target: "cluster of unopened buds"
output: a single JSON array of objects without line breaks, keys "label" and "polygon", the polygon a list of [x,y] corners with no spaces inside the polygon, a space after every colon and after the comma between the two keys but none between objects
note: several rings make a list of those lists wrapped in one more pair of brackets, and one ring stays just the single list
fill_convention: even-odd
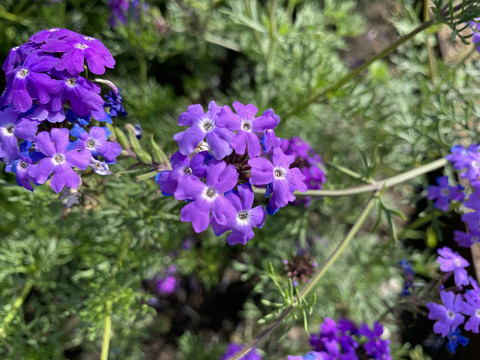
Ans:
[{"label": "cluster of unopened buds", "polygon": [[[185,200],[189,202],[181,209],[181,221],[192,222],[194,232],[201,232],[207,229],[210,225],[217,236],[231,230],[227,240],[230,245],[245,244],[254,237],[253,227],[262,227],[267,214],[274,214],[281,208],[295,200],[294,191],[306,191],[305,177],[299,169],[290,165],[295,161],[295,156],[285,154],[281,147],[281,140],[277,138],[273,130],[281,120],[271,109],[267,110],[260,116],[256,116],[258,109],[252,104],[244,105],[238,102],[233,103],[234,113],[229,106],[218,106],[213,100],[205,113],[201,105],[190,105],[188,110],[179,116],[178,125],[190,127],[174,136],[180,148],[171,158],[172,170],[160,172],[155,179],[164,195],[174,195],[177,200]],[[255,195],[251,185],[264,188],[266,197],[270,197],[267,207],[259,206],[253,207]]]},{"label": "cluster of unopened buds", "polygon": [[65,187],[76,188],[81,184],[80,176],[74,168],[85,170],[90,166],[96,173],[103,175],[110,174],[108,165],[115,162],[122,149],[118,143],[108,141],[111,132],[105,127],[93,126],[94,121],[111,122],[111,116],[107,111],[114,110],[112,114],[125,114],[118,97],[120,91],[112,84],[108,82],[112,89],[107,104],[100,95],[101,87],[79,75],[84,72],[100,75],[104,73],[106,68],[113,68],[115,62],[109,51],[99,40],[65,29],[52,28],[33,35],[28,42],[12,49],[2,67],[7,77],[6,89],[0,97],[0,159],[6,163],[6,171],[16,173],[17,184],[33,191],[32,183],[36,185],[42,184],[51,178],[50,185],[57,194]]}]

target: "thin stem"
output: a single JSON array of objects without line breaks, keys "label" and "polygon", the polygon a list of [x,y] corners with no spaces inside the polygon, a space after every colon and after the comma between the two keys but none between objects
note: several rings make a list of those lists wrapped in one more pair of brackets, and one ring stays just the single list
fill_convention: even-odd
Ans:
[{"label": "thin stem", "polygon": [[281,118],[284,120],[306,108],[306,107],[315,102],[320,98],[323,97],[329,93],[338,89],[353,78],[358,75],[376,61],[390,54],[399,46],[408,40],[437,22],[438,21],[433,19],[427,22],[426,22],[408,34],[401,38],[360,66],[348,74],[343,77],[335,83],[321,91],[313,94],[306,100]]},{"label": "thin stem", "polygon": [[11,322],[17,314],[18,310],[23,304],[26,298],[30,292],[33,286],[33,280],[28,280],[25,285],[21,293],[15,300],[12,306],[12,308],[2,322],[2,328],[0,328],[0,339],[6,335],[6,329]]},{"label": "thin stem", "polygon": [[106,315],[104,325],[104,332],[103,339],[101,356],[101,360],[107,360],[108,358],[109,347],[111,334],[111,323],[112,305],[112,301],[110,300],[106,302]]},{"label": "thin stem", "polygon": [[[443,167],[449,162],[446,159],[442,158],[412,170],[400,174],[380,181],[376,181],[371,184],[362,185],[338,190],[309,190],[303,193],[297,191],[293,194],[300,197],[309,196],[337,197],[353,195],[375,191],[379,191],[384,188],[388,188],[414,178],[418,176]],[[254,191],[257,194],[264,194],[265,190],[263,189],[255,188]]]},{"label": "thin stem", "polygon": [[[337,247],[325,261],[301,291],[300,295],[302,298],[308,295],[318,283],[328,269],[336,260],[347,247],[350,242],[354,237],[365,221],[374,205],[376,197],[374,194],[366,204],[364,208],[352,227],[349,232]],[[269,325],[263,330],[251,341],[247,344],[238,352],[227,360],[238,360],[245,355],[258,343],[275,329],[299,303],[300,299],[297,299],[297,303],[294,304],[285,308],[275,320],[274,322]]]},{"label": "thin stem", "polygon": [[[430,72],[430,76],[432,80],[436,77],[436,70],[435,57],[433,51],[428,34],[425,39],[425,43],[427,48],[429,62]],[[429,6],[430,0],[424,0],[423,9],[423,21],[426,22],[429,20]]]}]

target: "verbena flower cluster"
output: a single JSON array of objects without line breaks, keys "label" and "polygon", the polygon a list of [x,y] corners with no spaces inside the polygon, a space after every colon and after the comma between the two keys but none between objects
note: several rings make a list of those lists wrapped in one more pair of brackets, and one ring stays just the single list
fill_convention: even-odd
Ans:
[{"label": "verbena flower cluster", "polygon": [[109,174],[108,164],[114,163],[121,150],[120,144],[108,141],[110,133],[106,127],[94,126],[94,120],[111,122],[111,117],[105,110],[114,109],[118,115],[122,115],[123,108],[118,106],[118,99],[111,94],[106,104],[100,95],[101,88],[80,75],[87,69],[91,74],[102,75],[106,68],[114,68],[115,61],[109,51],[99,40],[65,29],[54,28],[34,34],[28,42],[12,49],[6,59],[2,67],[7,79],[6,89],[0,99],[0,159],[7,164],[6,171],[15,173],[18,184],[33,191],[33,184],[42,184],[51,179],[50,186],[58,194],[64,187],[77,188],[80,184],[80,176],[73,168],[85,170],[90,166],[97,173],[103,175]]},{"label": "verbena flower cluster", "polygon": [[[282,207],[295,200],[294,191],[306,191],[305,176],[297,167],[290,167],[295,160],[294,156],[285,154],[280,145],[281,141],[273,132],[281,119],[270,109],[257,117],[258,108],[251,104],[244,105],[238,102],[233,103],[234,112],[229,106],[218,106],[213,100],[205,113],[201,105],[192,105],[178,117],[179,126],[189,126],[186,130],[176,134],[174,138],[178,143],[179,149],[171,158],[172,170],[160,172],[155,179],[164,195],[174,195],[177,200],[186,200],[187,204],[181,209],[181,221],[192,223],[195,232],[202,232],[211,226],[217,236],[231,230],[227,240],[230,245],[245,244],[254,237],[253,227],[262,228],[267,213],[273,215]],[[253,207],[254,196],[252,185],[266,189],[265,196],[270,198],[267,207],[259,206]]]},{"label": "verbena flower cluster", "polygon": [[479,153],[480,145],[475,144],[465,148],[459,144],[451,148],[451,153],[446,157],[452,164],[454,169],[459,172],[459,177],[469,184],[467,190],[460,185],[450,186],[448,177],[444,176],[437,179],[438,186],[430,186],[427,191],[427,197],[432,200],[435,200],[435,207],[444,211],[448,210],[452,201],[462,202],[464,207],[469,209],[462,217],[462,221],[467,225],[467,232],[459,231],[454,231],[454,238],[458,245],[462,247],[468,247],[480,242],[480,151]]},{"label": "verbena flower cluster", "polygon": [[429,311],[428,319],[436,320],[433,328],[434,332],[448,338],[448,349],[454,353],[459,344],[463,346],[468,345],[469,339],[461,335],[460,325],[463,325],[464,329],[475,333],[479,333],[480,321],[480,288],[476,280],[468,276],[466,269],[470,264],[462,257],[458,253],[447,247],[444,247],[438,250],[439,256],[436,262],[440,263],[440,270],[450,275],[454,274],[454,282],[457,287],[455,291],[448,291],[441,289],[440,294],[442,304],[430,302],[426,304]]},{"label": "verbena flower cluster", "polygon": [[332,319],[326,318],[323,324],[320,325],[320,332],[317,334],[312,334],[310,340],[312,351],[302,356],[288,356],[286,360],[333,360],[340,359],[344,360],[373,359],[386,360],[391,359],[389,341],[381,339],[383,332],[383,327],[376,321],[371,328],[365,323],[358,326],[349,320],[345,318],[339,319],[338,324]]}]

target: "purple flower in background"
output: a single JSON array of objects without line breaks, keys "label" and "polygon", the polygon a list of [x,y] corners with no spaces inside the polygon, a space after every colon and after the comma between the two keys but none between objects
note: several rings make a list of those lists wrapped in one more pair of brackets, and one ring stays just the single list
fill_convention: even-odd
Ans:
[{"label": "purple flower in background", "polygon": [[109,112],[111,116],[127,116],[128,114],[124,108],[123,105],[123,99],[120,93],[121,89],[119,88],[117,92],[111,90],[108,94],[104,96],[106,101],[105,102],[104,106],[105,108],[109,108]]},{"label": "purple flower in background", "polygon": [[289,168],[295,159],[294,156],[285,155],[279,147],[273,150],[273,163],[266,159],[259,157],[254,159],[250,159],[248,163],[251,167],[251,173],[250,182],[254,185],[265,185],[272,184],[273,191],[273,195],[269,203],[269,208],[275,210],[286,205],[287,203],[295,200],[293,193],[296,190],[303,192],[307,190],[304,180],[304,176],[298,168]]},{"label": "purple flower in background", "polygon": [[257,134],[266,130],[275,128],[280,121],[279,116],[275,115],[272,109],[267,110],[259,117],[255,117],[258,110],[254,105],[250,104],[244,105],[238,102],[234,102],[233,106],[237,114],[234,114],[228,106],[223,107],[216,123],[220,126],[238,132],[232,139],[231,146],[237,154],[244,154],[248,144],[248,155],[252,158],[259,156],[261,153],[260,141]]},{"label": "purple flower in background", "polygon": [[74,126],[70,133],[79,139],[74,144],[74,149],[86,149],[90,151],[93,156],[102,156],[108,164],[116,163],[116,157],[119,156],[122,150],[121,146],[118,143],[106,141],[111,133],[107,128],[94,126],[91,128],[89,133],[78,125],[74,123]]},{"label": "purple flower in background", "polygon": [[455,283],[457,286],[466,285],[469,283],[467,270],[466,272],[465,267],[469,266],[468,261],[461,257],[458,253],[447,247],[442,247],[444,248],[438,249],[439,257],[437,258],[437,262],[440,263],[440,270],[444,272],[454,272]]},{"label": "purple flower in background", "polygon": [[177,285],[177,282],[175,276],[171,275],[169,275],[164,278],[158,279],[156,283],[156,289],[159,293],[164,295],[168,295],[174,292]]},{"label": "purple flower in background", "polygon": [[359,333],[369,339],[367,343],[363,345],[367,353],[376,359],[383,360],[391,360],[389,342],[388,340],[383,340],[379,337],[383,334],[383,326],[376,321],[375,321],[371,330],[368,325],[364,324],[359,328]]},{"label": "purple flower in background", "polygon": [[473,145],[471,145],[466,149],[459,145],[452,147],[451,151],[452,153],[446,157],[449,161],[453,163],[453,168],[460,171],[460,178],[466,178],[472,183],[477,183],[479,178],[480,172],[480,154],[478,151],[479,147],[478,143]]},{"label": "purple flower in background", "polygon": [[454,239],[459,246],[467,248],[471,247],[472,245],[480,242],[480,230],[471,230],[470,233],[463,232],[455,229],[454,234]]},{"label": "purple flower in background", "polygon": [[50,101],[51,95],[59,91],[59,83],[44,72],[53,68],[58,62],[58,58],[45,54],[41,51],[37,50],[28,55],[25,61],[20,65],[6,73],[7,81],[7,98],[6,100],[8,104],[12,103],[19,111],[24,112],[30,109],[33,103],[33,99],[38,100],[42,105]]},{"label": "purple flower in background", "polygon": [[209,145],[210,151],[217,161],[232,153],[231,141],[235,135],[231,130],[224,128],[218,126],[217,121],[221,109],[213,100],[209,104],[207,113],[204,113],[202,106],[198,104],[189,106],[186,112],[182,113],[179,117],[178,121],[178,125],[183,126],[190,126],[187,130],[174,135],[174,139],[179,143],[180,151],[183,155],[188,155],[193,152],[196,147],[205,139]]},{"label": "purple flower in background", "polygon": [[198,178],[204,177],[206,172],[207,167],[206,162],[209,158],[208,152],[204,151],[196,154],[191,158],[178,152],[172,155],[171,160],[172,170],[159,172],[156,177],[156,182],[160,187],[161,191],[164,196],[170,196],[174,194],[179,184],[182,188],[185,186],[184,181],[187,177],[194,176]]},{"label": "purple flower in background", "polygon": [[276,136],[274,130],[272,129],[269,129],[265,130],[264,134],[261,140],[262,147],[265,152],[268,152],[281,145],[281,139]]},{"label": "purple flower in background", "polygon": [[464,201],[463,205],[468,208],[473,209],[474,211],[463,214],[461,218],[463,222],[467,224],[469,231],[475,231],[480,230],[480,189],[476,189],[475,192],[470,195],[468,200]]},{"label": "purple flower in background", "polygon": [[432,320],[437,320],[433,328],[434,332],[445,337],[449,334],[448,333],[456,329],[461,324],[465,321],[465,317],[460,314],[463,302],[460,295],[454,296],[456,295],[452,292],[441,291],[440,295],[444,305],[442,305],[430,302],[426,304],[426,305],[429,310],[428,318]]},{"label": "purple flower in background", "polygon": [[91,156],[91,152],[85,149],[80,151],[74,150],[66,151],[69,144],[69,133],[68,129],[61,129],[55,128],[51,130],[51,134],[45,131],[38,134],[35,138],[35,147],[47,157],[40,160],[38,164],[30,166],[29,174],[35,178],[37,183],[44,183],[49,177],[53,173],[51,184],[52,189],[58,193],[66,186],[72,188],[77,188],[80,184],[80,177],[71,167],[76,167],[84,171],[88,167]]},{"label": "purple flower in background", "polygon": [[122,24],[126,24],[127,22],[126,17],[125,15],[129,8],[129,0],[109,0],[108,4],[110,7],[112,11],[112,13],[109,21],[110,25],[114,27],[117,26],[117,21],[121,22]]},{"label": "purple flower in background", "polygon": [[92,37],[86,36],[80,34],[74,33],[65,36],[61,38],[47,38],[41,48],[43,51],[53,53],[63,53],[59,62],[55,65],[55,69],[61,71],[66,70],[72,75],[76,75],[84,71],[84,63],[86,59],[90,71],[95,74],[100,75],[105,73],[105,67],[114,68],[115,61],[107,48],[98,40]]},{"label": "purple flower in background", "polygon": [[33,141],[38,127],[38,123],[34,121],[24,118],[18,119],[19,113],[14,107],[10,106],[0,110],[0,158],[14,159],[18,157],[18,139]]},{"label": "purple flower in background", "polygon": [[440,209],[444,211],[448,211],[450,201],[454,200],[458,201],[462,201],[464,197],[463,187],[459,185],[455,186],[449,186],[449,180],[447,176],[442,176],[437,178],[437,183],[439,186],[432,185],[428,187],[427,194],[427,198],[431,200],[435,200],[435,207]]},{"label": "purple flower in background", "polygon": [[468,338],[461,335],[460,329],[457,328],[456,330],[449,333],[448,338],[448,342],[447,347],[454,355],[456,352],[456,348],[457,348],[459,344],[463,346],[465,346],[469,343],[469,339]]},{"label": "purple flower in background", "polygon": [[[241,350],[242,346],[234,343],[230,343],[227,348],[227,349],[220,359],[221,360],[226,360],[236,353]],[[257,349],[254,347],[244,356],[239,359],[240,360],[262,360],[261,356],[258,353]]]},{"label": "purple flower in background", "polygon": [[[472,41],[476,46],[479,42],[480,44],[480,28],[479,19],[477,18],[473,20],[475,21],[470,21],[469,23],[472,30],[472,35],[473,33],[472,40]],[[479,47],[477,45],[477,51],[479,51]]]},{"label": "purple flower in background", "polygon": [[182,208],[181,213],[181,220],[185,222],[191,222],[195,232],[200,232],[206,230],[210,222],[210,212],[218,224],[223,225],[229,222],[231,218],[236,217],[237,211],[231,202],[222,195],[223,194],[233,189],[237,182],[238,178],[238,173],[233,165],[228,165],[223,161],[219,161],[212,159],[208,164],[206,175],[206,184],[197,178],[193,177],[187,177],[182,188],[179,187],[175,193],[175,197],[180,200],[194,200]]},{"label": "purple flower in background", "polygon": [[235,217],[232,217],[230,221],[223,225],[219,224],[214,218],[212,221],[212,228],[217,236],[218,236],[229,230],[232,230],[231,234],[228,236],[227,241],[229,245],[234,245],[240,243],[244,245],[255,235],[251,227],[256,227],[261,228],[266,218],[266,211],[262,206],[252,207],[254,199],[254,194],[250,184],[247,183],[237,186],[238,192],[228,192],[225,196],[233,205],[237,212]]}]

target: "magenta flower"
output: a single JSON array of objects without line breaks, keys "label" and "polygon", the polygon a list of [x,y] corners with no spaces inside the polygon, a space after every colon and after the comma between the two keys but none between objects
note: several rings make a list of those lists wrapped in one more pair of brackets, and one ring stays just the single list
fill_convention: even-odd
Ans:
[{"label": "magenta flower", "polygon": [[279,116],[275,115],[272,109],[267,110],[259,117],[255,117],[258,110],[254,105],[250,104],[244,105],[238,102],[234,102],[233,106],[237,114],[234,114],[228,106],[223,107],[216,123],[220,126],[238,132],[232,140],[231,146],[237,154],[244,154],[248,144],[248,154],[250,158],[260,156],[261,150],[260,141],[257,134],[266,130],[275,128],[280,121]]},{"label": "magenta flower", "polygon": [[463,302],[460,295],[454,296],[456,295],[452,292],[441,291],[440,295],[444,305],[442,305],[430,302],[426,304],[426,305],[429,310],[428,318],[437,321],[434,325],[433,329],[435,333],[440,334],[444,337],[446,337],[450,331],[454,331],[458,326],[464,322],[465,318],[464,316],[460,314]]},{"label": "magenta flower", "polygon": [[183,126],[190,126],[187,130],[174,135],[174,139],[178,142],[180,149],[180,153],[187,155],[191,154],[198,145],[205,139],[209,146],[211,152],[215,159],[220,160],[232,153],[232,148],[230,144],[235,135],[231,130],[224,128],[218,126],[217,121],[221,109],[213,100],[209,104],[207,113],[204,113],[202,106],[198,104],[189,106],[186,112],[182,113],[179,117],[178,121],[178,125]]},{"label": "magenta flower", "polygon": [[457,286],[466,285],[469,283],[467,270],[466,272],[465,267],[469,266],[469,262],[462,257],[456,252],[453,252],[449,247],[442,247],[444,248],[438,249],[439,257],[437,258],[437,262],[440,263],[440,270],[444,272],[454,272],[455,283]]},{"label": "magenta flower", "polygon": [[245,183],[237,186],[238,192],[229,192],[224,196],[232,203],[236,210],[236,216],[232,217],[230,221],[223,225],[216,222],[214,218],[212,221],[212,228],[217,236],[222,234],[229,230],[232,230],[231,234],[228,236],[227,241],[229,245],[234,245],[240,243],[244,245],[255,236],[252,227],[256,227],[261,228],[266,218],[266,211],[262,206],[252,207],[254,199],[254,193],[249,183]]},{"label": "magenta flower", "polygon": [[107,48],[98,40],[92,37],[82,35],[74,33],[58,38],[49,38],[45,40],[45,44],[41,45],[41,49],[46,52],[55,53],[63,53],[60,61],[56,64],[55,69],[61,71],[66,70],[72,75],[76,75],[84,71],[84,63],[86,59],[90,71],[95,74],[100,75],[105,73],[105,67],[114,68],[115,61]]},{"label": "magenta flower", "polygon": [[269,203],[269,207],[274,211],[279,208],[285,206],[287,203],[295,200],[293,193],[296,190],[303,192],[307,190],[304,180],[304,176],[298,168],[289,168],[295,159],[294,156],[285,155],[280,148],[275,148],[273,154],[273,163],[266,159],[259,157],[254,159],[250,159],[248,163],[251,167],[251,173],[250,182],[254,185],[263,185],[272,184],[273,191],[273,195]]},{"label": "magenta flower", "polygon": [[178,187],[175,193],[176,198],[180,200],[193,200],[181,209],[181,220],[185,222],[191,222],[195,232],[201,232],[207,229],[210,222],[210,213],[218,224],[223,225],[229,222],[237,213],[236,209],[229,200],[225,198],[222,194],[233,189],[237,182],[238,178],[238,173],[233,165],[228,165],[223,161],[219,161],[212,159],[208,164],[206,175],[206,184],[197,178],[193,177],[187,177],[183,183],[183,187]]},{"label": "magenta flower", "polygon": [[35,138],[35,147],[47,157],[41,159],[37,165],[31,165],[29,173],[39,183],[44,183],[52,173],[51,186],[54,191],[58,193],[66,186],[72,188],[77,188],[80,184],[80,177],[71,167],[76,167],[84,171],[88,166],[92,155],[90,151],[86,149],[80,151],[74,150],[66,151],[69,144],[69,131],[65,128],[61,129],[55,128],[51,130],[51,134],[45,131],[38,134]]}]

